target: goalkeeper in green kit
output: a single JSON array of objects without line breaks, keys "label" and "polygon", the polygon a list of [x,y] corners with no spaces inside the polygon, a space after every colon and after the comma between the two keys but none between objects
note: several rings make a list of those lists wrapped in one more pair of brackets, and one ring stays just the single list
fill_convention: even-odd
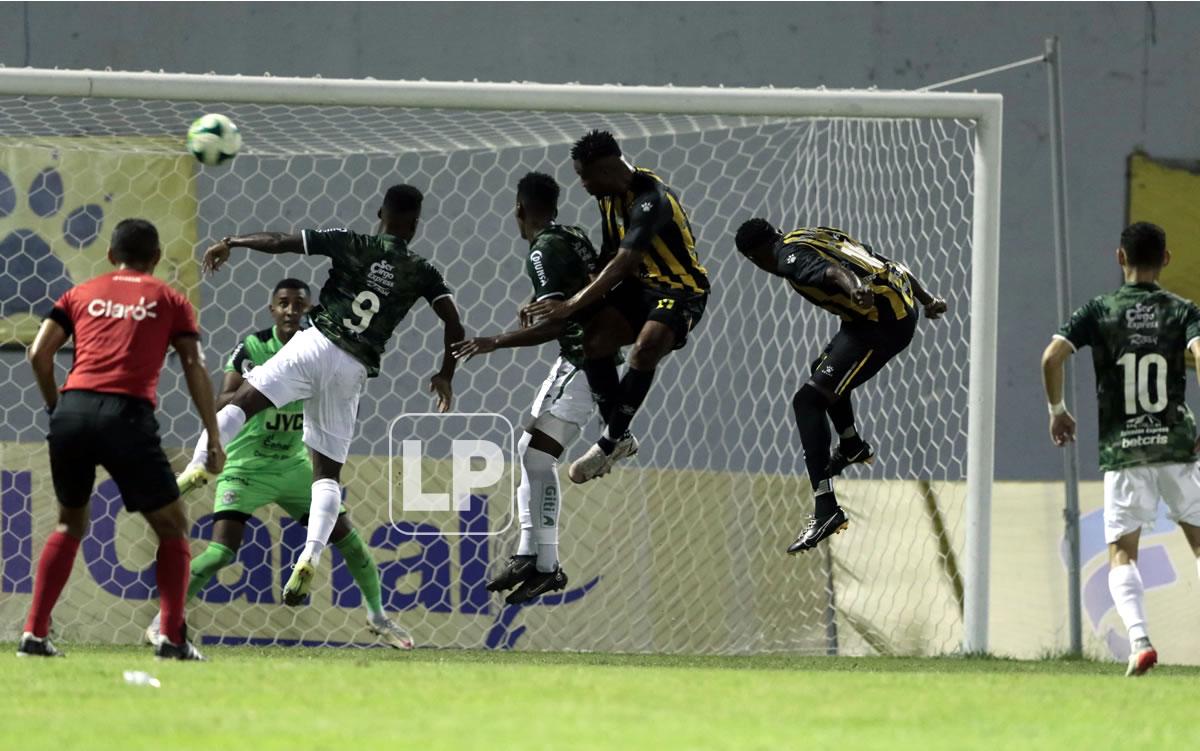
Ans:
[{"label": "goalkeeper in green kit", "polygon": [[[276,408],[267,409],[250,418],[238,436],[226,447],[228,459],[216,483],[212,540],[204,552],[191,560],[188,600],[194,598],[221,569],[234,561],[244,536],[246,522],[260,508],[274,502],[295,520],[306,523],[310,502],[313,470],[303,438],[303,403],[298,401]],[[271,359],[298,331],[311,303],[309,286],[298,279],[281,280],[272,291],[269,307],[275,326],[246,336],[233,351],[225,365],[223,385],[217,403],[218,410],[230,401],[249,371]],[[341,553],[368,606],[368,629],[396,649],[411,649],[414,643],[407,632],[389,619],[382,609],[380,575],[367,545],[351,525],[342,504],[329,539]],[[160,628],[157,614],[145,632],[153,640]]]}]

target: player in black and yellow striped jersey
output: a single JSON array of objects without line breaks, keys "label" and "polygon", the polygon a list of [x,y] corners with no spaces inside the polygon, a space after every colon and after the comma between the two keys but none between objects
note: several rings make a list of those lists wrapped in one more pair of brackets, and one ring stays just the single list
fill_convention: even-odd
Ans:
[{"label": "player in black and yellow striped jersey", "polygon": [[[756,218],[743,223],[734,238],[738,251],[761,269],[784,278],[795,291],[809,301],[843,320],[839,331],[811,367],[811,378],[797,391],[792,401],[816,503],[813,517],[786,551],[791,554],[804,551],[849,525],[845,514],[838,504],[831,479],[852,463],[871,463],[875,458],[871,446],[857,434],[851,400],[853,390],[870,379],[909,345],[914,335],[919,304],[928,318],[937,319],[948,310],[945,301],[928,293],[909,269],[901,263],[886,258],[839,229],[824,227],[800,228],[785,235],[764,219]],[[837,450],[830,454],[831,436],[826,414],[841,438]]]},{"label": "player in black and yellow striped jersey", "polygon": [[[658,363],[670,352],[681,347],[703,315],[709,292],[708,275],[695,253],[695,238],[687,214],[676,194],[653,172],[629,164],[611,132],[591,131],[575,143],[570,154],[585,191],[597,198],[602,224],[602,270],[590,284],[566,301],[547,299],[525,306],[521,315],[527,323],[539,318],[580,320],[584,327],[584,370],[606,428],[597,443],[571,465],[569,475],[574,482],[584,482],[607,473],[618,460],[636,452],[638,446],[627,429],[649,390]],[[613,358],[621,346],[632,344],[627,372],[620,379]]]}]

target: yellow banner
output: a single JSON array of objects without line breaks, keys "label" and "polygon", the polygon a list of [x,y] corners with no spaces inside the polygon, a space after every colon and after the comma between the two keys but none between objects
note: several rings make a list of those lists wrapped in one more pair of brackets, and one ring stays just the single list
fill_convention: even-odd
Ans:
[{"label": "yellow banner", "polygon": [[1129,157],[1128,216],[1129,222],[1148,221],[1163,227],[1167,235],[1167,244],[1172,256],[1171,263],[1163,270],[1162,281],[1164,287],[1191,300],[1200,300],[1200,163],[1157,161],[1143,152],[1136,152]]},{"label": "yellow banner", "polygon": [[159,230],[164,254],[155,274],[190,295],[197,304],[199,270],[194,258],[197,206],[193,177],[196,164],[188,154],[163,153],[164,139],[82,137],[74,138],[40,138],[34,143],[17,139],[0,139],[0,345],[28,344],[53,302],[69,287],[111,269],[106,257],[110,232],[121,219],[137,217],[152,221]]}]

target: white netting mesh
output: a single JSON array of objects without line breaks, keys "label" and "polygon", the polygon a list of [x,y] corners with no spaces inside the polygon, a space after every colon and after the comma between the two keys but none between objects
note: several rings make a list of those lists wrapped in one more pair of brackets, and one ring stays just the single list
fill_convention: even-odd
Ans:
[{"label": "white netting mesh", "polygon": [[[429,410],[425,385],[440,356],[440,326],[424,304],[401,326],[363,403],[353,455],[343,476],[352,518],[381,564],[386,604],[423,645],[653,651],[943,652],[956,647],[962,626],[955,560],[961,555],[966,446],[967,357],[974,124],[970,121],[814,119],[220,105],[177,102],[0,98],[0,289],[6,338],[20,341],[65,285],[104,271],[103,244],[116,220],[136,213],[171,229],[162,275],[195,295],[210,363],[222,360],[243,335],[270,325],[265,306],[272,285],[286,275],[322,283],[324,263],[238,252],[229,268],[201,282],[194,265],[204,241],[230,233],[336,226],[371,232],[382,189],[395,181],[416,184],[428,197],[414,248],[444,270],[471,334],[506,331],[529,292],[512,214],[515,181],[530,168],[555,173],[565,189],[560,219],[599,234],[596,210],[572,173],[568,144],[591,127],[612,129],[632,162],[662,174],[688,209],[713,286],[712,300],[688,347],[666,359],[634,428],[643,441],[639,457],[605,479],[577,488],[564,480],[562,558],[572,581],[569,590],[525,608],[508,608],[481,588],[485,575],[515,546],[514,530],[496,537],[423,535],[388,524],[387,425],[397,414]],[[860,424],[881,453],[874,468],[851,470],[840,488],[853,526],[821,551],[791,560],[782,554],[812,507],[789,401],[838,323],[735,255],[731,238],[738,222],[761,214],[784,226],[835,225],[909,265],[951,305],[948,321],[922,323],[913,346],[854,397]],[[304,534],[273,508],[251,523],[239,557],[189,609],[189,623],[209,641],[342,644],[364,642],[362,601],[343,563],[326,564],[309,607],[290,609],[279,603],[279,586]],[[2,507],[0,625],[15,631],[28,605],[34,559],[55,518],[37,391],[20,351],[0,354]],[[142,521],[120,513],[112,482],[105,482],[93,501],[94,523],[54,622],[65,640],[133,641],[154,611],[151,535]],[[553,344],[540,349],[500,353],[459,366],[457,410],[496,412],[518,421],[554,360]],[[194,116],[209,111],[228,113],[244,132],[244,151],[227,167],[201,170],[182,150],[181,135]],[[177,365],[169,360],[160,387],[159,423],[179,465],[199,430]],[[434,517],[425,531],[480,532],[505,515],[511,499],[500,493],[481,508]],[[189,499],[197,554],[211,531],[210,497]],[[577,456],[597,432],[593,427],[567,455]]]}]

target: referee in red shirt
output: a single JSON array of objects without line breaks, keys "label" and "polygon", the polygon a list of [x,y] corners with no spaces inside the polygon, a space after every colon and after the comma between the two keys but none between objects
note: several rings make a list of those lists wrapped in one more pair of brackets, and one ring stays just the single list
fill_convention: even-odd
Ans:
[{"label": "referee in red shirt", "polygon": [[[210,437],[218,435],[211,384],[200,355],[196,317],[188,298],[151,275],[162,255],[155,225],[137,218],[120,221],[113,233],[107,259],[118,269],[68,290],[56,303],[27,353],[50,416],[49,449],[51,472],[59,507],[59,523],[41,551],[36,574],[32,605],[18,649],[18,656],[60,656],[48,637],[51,612],[68,579],[81,538],[86,534],[96,465],[104,466],[116,483],[127,511],[142,513],[159,539],[156,573],[161,606],[161,636],[154,649],[157,657],[190,660],[204,659],[187,639],[184,611],[190,559],[187,518],[169,462],[161,446],[154,412],[158,380],[168,345],[179,353],[191,396]],[[72,335],[75,341],[75,359],[61,394],[55,378],[54,355]],[[208,471],[219,473],[225,458],[217,439],[210,441]]]}]

